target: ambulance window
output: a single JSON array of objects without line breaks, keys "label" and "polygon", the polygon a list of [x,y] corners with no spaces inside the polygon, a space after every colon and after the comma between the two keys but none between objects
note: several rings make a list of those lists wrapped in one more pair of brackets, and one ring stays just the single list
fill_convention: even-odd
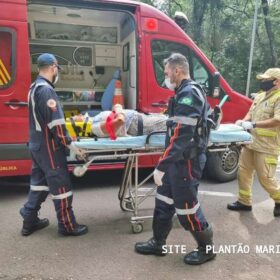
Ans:
[{"label": "ambulance window", "polygon": [[152,47],[152,53],[154,69],[155,76],[157,81],[159,85],[164,86],[164,78],[165,80],[164,71],[164,65],[163,63],[164,59],[168,58],[171,54],[176,52],[179,53],[183,54],[184,56],[188,57],[189,50],[186,46],[172,41],[158,40],[154,40],[153,39],[151,49]]},{"label": "ambulance window", "polygon": [[209,83],[210,79],[209,78],[209,74],[205,67],[199,59],[192,53],[191,57],[189,59],[190,67],[191,71],[191,75],[193,79],[194,80],[198,83],[203,86],[207,93],[207,90],[208,92],[210,86]]},{"label": "ambulance window", "polygon": [[15,32],[12,30],[8,28],[2,28],[4,27],[0,28],[0,89],[9,87],[12,83],[14,79],[15,69]]}]

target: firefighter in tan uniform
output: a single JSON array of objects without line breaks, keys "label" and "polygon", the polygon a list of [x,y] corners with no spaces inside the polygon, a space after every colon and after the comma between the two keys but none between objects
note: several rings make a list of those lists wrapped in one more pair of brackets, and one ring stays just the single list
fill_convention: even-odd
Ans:
[{"label": "firefighter in tan uniform", "polygon": [[260,80],[260,87],[262,91],[257,95],[249,111],[243,120],[238,120],[236,123],[252,133],[253,143],[243,148],[240,156],[238,177],[239,191],[239,196],[238,201],[228,205],[228,209],[233,210],[239,210],[252,211],[252,188],[254,171],[256,171],[259,181],[262,186],[269,194],[271,198],[275,201],[274,216],[279,218],[280,214],[280,186],[277,182],[276,177],[276,169],[280,152],[280,68],[270,68],[264,73],[257,76],[257,79]]}]

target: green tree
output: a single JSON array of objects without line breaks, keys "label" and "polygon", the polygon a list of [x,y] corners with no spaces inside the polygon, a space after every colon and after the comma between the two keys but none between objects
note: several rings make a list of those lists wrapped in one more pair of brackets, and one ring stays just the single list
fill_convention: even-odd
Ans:
[{"label": "green tree", "polygon": [[[255,0],[166,0],[162,1],[156,0],[142,0],[160,9],[165,13],[170,16],[174,15],[175,11],[179,10],[185,13],[190,20],[190,27],[188,32],[191,37],[212,62],[234,89],[240,92],[245,92],[247,77],[253,20],[255,8]],[[278,28],[280,21],[280,0],[258,0],[259,7],[257,25],[256,39],[254,51],[251,84],[250,92],[254,92],[258,90],[258,84],[255,78],[257,74],[264,71],[270,67],[279,67],[280,61],[280,29]]]}]

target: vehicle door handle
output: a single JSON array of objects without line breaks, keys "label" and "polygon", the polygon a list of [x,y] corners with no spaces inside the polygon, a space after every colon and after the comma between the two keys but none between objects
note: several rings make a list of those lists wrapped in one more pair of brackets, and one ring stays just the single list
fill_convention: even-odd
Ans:
[{"label": "vehicle door handle", "polygon": [[8,106],[14,106],[23,107],[28,106],[28,102],[18,101],[10,101],[3,103]]},{"label": "vehicle door handle", "polygon": [[152,106],[155,107],[162,107],[167,108],[168,106],[169,105],[165,102],[159,102],[157,103],[152,103]]}]

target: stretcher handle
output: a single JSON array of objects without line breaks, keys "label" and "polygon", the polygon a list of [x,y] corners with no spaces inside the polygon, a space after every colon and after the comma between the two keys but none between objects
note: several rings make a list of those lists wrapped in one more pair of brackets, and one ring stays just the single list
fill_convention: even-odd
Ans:
[{"label": "stretcher handle", "polygon": [[226,101],[229,97],[228,95],[225,95],[218,105],[219,108],[223,108],[222,107]]},{"label": "stretcher handle", "polygon": [[146,145],[149,144],[150,137],[153,135],[160,134],[165,134],[168,132],[163,130],[161,131],[156,131],[152,132],[149,134],[147,136],[145,143]]}]

